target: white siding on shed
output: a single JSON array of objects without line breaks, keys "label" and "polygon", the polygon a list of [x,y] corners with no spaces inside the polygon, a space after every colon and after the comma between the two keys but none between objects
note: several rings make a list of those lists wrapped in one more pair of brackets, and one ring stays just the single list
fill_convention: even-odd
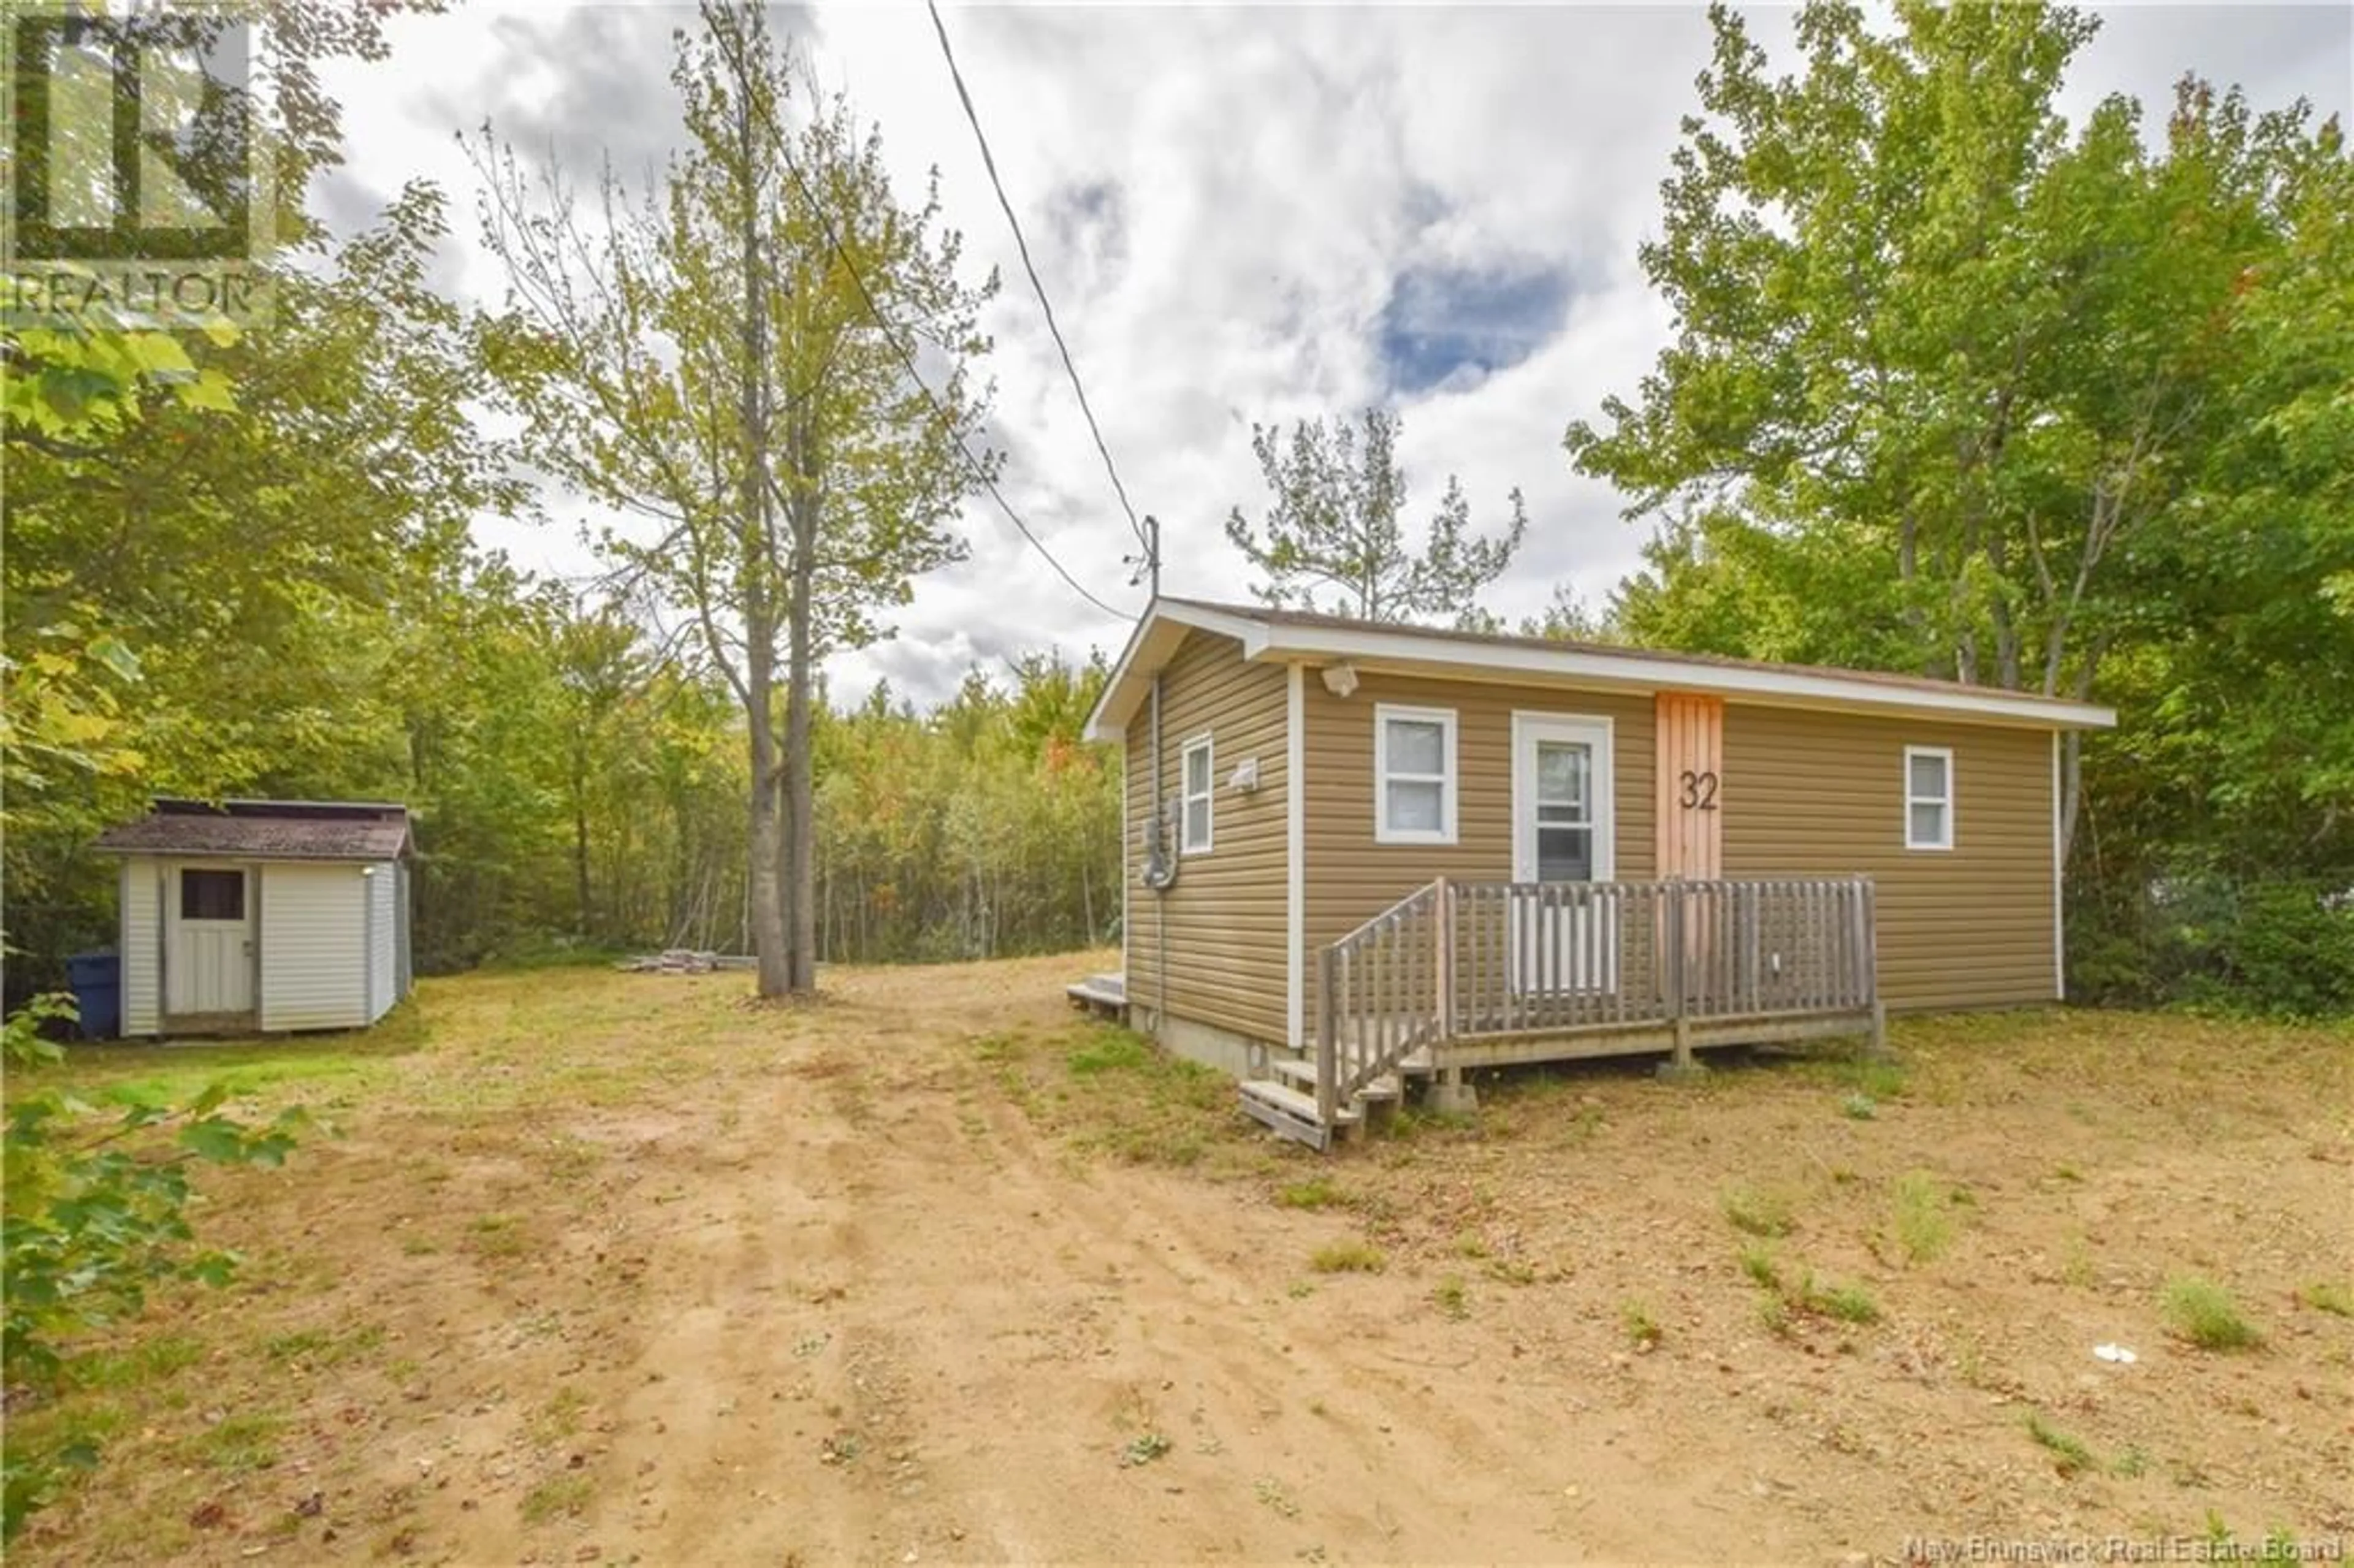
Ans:
[{"label": "white siding on shed", "polygon": [[387,862],[368,868],[366,895],[370,908],[367,925],[368,959],[367,1022],[371,1023],[384,1015],[398,999],[398,960],[399,906],[397,863]]},{"label": "white siding on shed", "polygon": [[265,1031],[358,1027],[373,1021],[367,1008],[367,939],[363,868],[354,863],[270,863],[261,868],[260,928],[261,956],[260,1027]]},{"label": "white siding on shed", "polygon": [[129,857],[122,863],[121,875],[119,957],[122,1033],[127,1036],[152,1035],[159,1032],[159,879],[162,874],[160,863],[151,858]]}]

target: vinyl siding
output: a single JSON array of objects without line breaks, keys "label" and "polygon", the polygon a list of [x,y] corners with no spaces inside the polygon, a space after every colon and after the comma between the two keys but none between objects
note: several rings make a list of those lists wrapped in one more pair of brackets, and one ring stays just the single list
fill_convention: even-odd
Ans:
[{"label": "vinyl siding", "polygon": [[396,863],[387,863],[372,866],[373,874],[366,878],[366,895],[372,907],[372,920],[368,928],[369,963],[366,1021],[371,1023],[383,1016],[398,998],[398,893]]},{"label": "vinyl siding", "polygon": [[261,1028],[268,1031],[358,1027],[369,1022],[366,1002],[367,938],[361,866],[346,863],[315,865],[277,863],[261,867]]},{"label": "vinyl siding", "polygon": [[[1129,996],[1148,1007],[1161,1006],[1161,922],[1166,921],[1166,1013],[1207,1023],[1260,1041],[1282,1041],[1287,1035],[1287,674],[1283,666],[1246,664],[1236,641],[1198,631],[1190,634],[1163,670],[1160,769],[1166,811],[1180,797],[1182,756],[1185,744],[1206,732],[1214,740],[1213,847],[1209,853],[1180,857],[1177,885],[1156,895],[1141,879],[1153,774],[1149,705],[1126,726],[1127,792],[1125,964]],[[1228,787],[1237,765],[1256,757],[1260,788],[1247,794]]]},{"label": "vinyl siding", "polygon": [[119,950],[123,1034],[133,1036],[160,1033],[159,906],[159,863],[152,858],[126,858],[121,873]]},{"label": "vinyl siding", "polygon": [[[1886,718],[1734,703],[1725,713],[1722,793],[1724,874],[1730,878],[1868,872],[1876,884],[1879,972],[1882,997],[1892,1008],[1942,1008],[2042,1002],[2055,998],[2051,734],[2042,730]],[[1904,846],[1903,753],[1908,745],[1952,748],[1955,845],[1951,851],[1908,851]]]},{"label": "vinyl siding", "polygon": [[[1307,982],[1310,1027],[1314,1020],[1315,953],[1407,894],[1440,876],[1501,883],[1512,878],[1512,716],[1515,712],[1610,719],[1613,728],[1616,876],[1622,881],[1650,878],[1655,854],[1655,726],[1652,696],[1363,673],[1352,696],[1333,697],[1313,670],[1306,680],[1304,760]],[[1454,710],[1457,715],[1458,840],[1452,846],[1378,843],[1374,837],[1374,711],[1382,704]]]}]

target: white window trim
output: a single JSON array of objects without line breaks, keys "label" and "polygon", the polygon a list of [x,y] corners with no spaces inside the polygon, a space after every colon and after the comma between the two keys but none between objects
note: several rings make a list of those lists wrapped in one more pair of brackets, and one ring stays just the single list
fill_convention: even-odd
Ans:
[{"label": "white window trim", "polygon": [[[1374,736],[1373,804],[1375,842],[1380,844],[1452,845],[1458,842],[1459,778],[1458,763],[1458,715],[1455,709],[1375,704],[1373,710]],[[1388,759],[1387,731],[1392,721],[1435,723],[1441,726],[1444,769],[1441,775],[1408,774],[1401,776],[1409,782],[1437,782],[1441,788],[1441,826],[1437,830],[1394,829],[1387,822],[1387,785],[1393,779]]]},{"label": "white window trim", "polygon": [[[1180,817],[1178,840],[1181,858],[1207,854],[1214,849],[1216,777],[1214,742],[1211,734],[1205,733],[1186,741],[1181,750],[1179,786]],[[1205,756],[1204,789],[1196,794],[1189,790],[1190,758],[1198,751]],[[1203,839],[1197,843],[1190,839],[1191,805],[1196,799],[1204,804]]]},{"label": "white window trim", "polygon": [[[1909,851],[1951,852],[1956,843],[1956,780],[1953,748],[1947,747],[1909,746],[1904,747],[1903,781],[1904,847]],[[1942,796],[1915,794],[1913,785],[1913,764],[1915,758],[1933,757],[1942,760],[1945,791]],[[1944,841],[1921,841],[1914,835],[1913,809],[1917,804],[1937,804],[1943,808]]]}]

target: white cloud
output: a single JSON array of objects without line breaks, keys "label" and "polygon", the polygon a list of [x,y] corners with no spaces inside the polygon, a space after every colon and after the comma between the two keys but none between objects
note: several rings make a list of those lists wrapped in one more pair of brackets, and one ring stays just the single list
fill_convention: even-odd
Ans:
[{"label": "white cloud", "polygon": [[[1410,269],[1553,276],[1567,290],[1562,311],[1518,365],[1454,376],[1404,398],[1406,459],[1423,511],[1455,471],[1487,519],[1516,483],[1529,495],[1532,543],[1495,607],[1512,617],[1539,609],[1560,579],[1596,598],[1634,563],[1639,537],[1607,491],[1570,475],[1558,443],[1565,423],[1635,384],[1670,327],[1633,263],[1637,243],[1657,225],[1657,186],[1711,41],[1698,7],[949,8],[946,18],[1008,187],[1132,498],[1164,522],[1172,590],[1241,598],[1245,571],[1220,532],[1229,506],[1259,503],[1249,423],[1352,413],[1391,385],[1380,345],[1384,307]],[[472,184],[452,136],[493,111],[514,129],[641,166],[674,135],[667,39],[688,8],[514,5],[395,20],[392,61],[335,72],[351,154],[331,209],[340,216],[420,175],[443,181],[469,230]],[[1061,371],[920,5],[823,6],[810,41],[820,75],[878,122],[904,197],[937,166],[948,220],[965,233],[971,262],[1002,270],[990,370],[1011,457],[1003,488],[1075,577],[1117,605],[1140,601],[1122,557],[1136,549]],[[1120,643],[1126,628],[1073,597],[984,496],[965,513],[973,559],[919,583],[896,643],[836,660],[834,690],[849,696],[882,674],[918,699],[942,694],[967,663],[1054,641],[1074,655]],[[2075,113],[2113,87],[2158,106],[2182,68],[2248,82],[2259,105],[2304,92],[2343,112],[2354,39],[2343,9],[2214,7],[2120,10],[2083,58],[2066,106]],[[520,564],[572,574],[587,565],[567,513],[530,535],[491,531]],[[494,297],[499,281],[471,244],[460,242],[449,275],[468,292]],[[1766,13],[1759,37],[1787,37],[1783,14]]]}]

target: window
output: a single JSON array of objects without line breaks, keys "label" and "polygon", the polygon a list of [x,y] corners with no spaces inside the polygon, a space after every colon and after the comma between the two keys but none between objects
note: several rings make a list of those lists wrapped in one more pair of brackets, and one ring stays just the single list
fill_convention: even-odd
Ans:
[{"label": "window", "polygon": [[1909,850],[1951,850],[1954,846],[1953,753],[1949,747],[1906,747],[1904,754],[1905,843]]},{"label": "window", "polygon": [[244,919],[245,875],[240,871],[185,869],[180,874],[180,917],[184,919],[236,921]]},{"label": "window", "polygon": [[1376,842],[1390,843],[1452,844],[1457,839],[1456,758],[1457,716],[1453,710],[1397,707],[1383,705],[1375,708]]},{"label": "window", "polygon": [[1212,738],[1205,735],[1185,744],[1182,760],[1182,781],[1181,853],[1190,855],[1208,853],[1213,848],[1214,753]]}]

